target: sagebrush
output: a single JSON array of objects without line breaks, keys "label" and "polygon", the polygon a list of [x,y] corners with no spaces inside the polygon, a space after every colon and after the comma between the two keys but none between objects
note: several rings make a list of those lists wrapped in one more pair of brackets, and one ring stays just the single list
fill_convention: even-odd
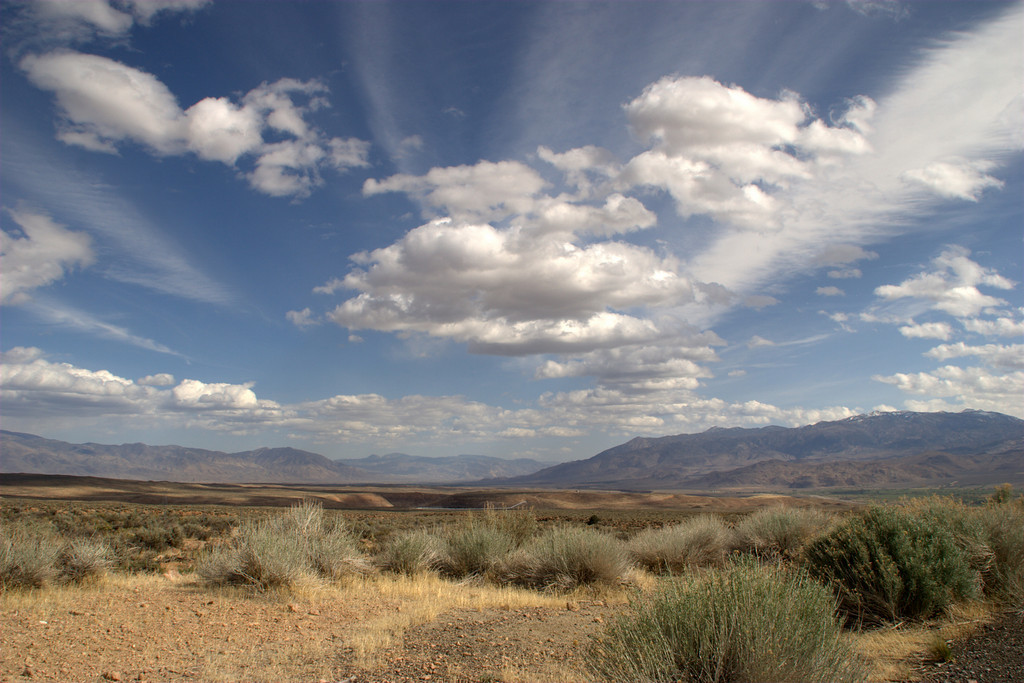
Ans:
[{"label": "sagebrush", "polygon": [[764,567],[748,560],[714,572],[691,571],[669,581],[665,588],[652,597],[633,602],[629,613],[616,620],[591,644],[586,653],[587,666],[597,680],[633,682],[690,681],[698,683],[716,683],[728,681],[860,681],[865,677],[864,668],[852,653],[835,612],[835,602],[831,593],[804,573],[779,565]]}]

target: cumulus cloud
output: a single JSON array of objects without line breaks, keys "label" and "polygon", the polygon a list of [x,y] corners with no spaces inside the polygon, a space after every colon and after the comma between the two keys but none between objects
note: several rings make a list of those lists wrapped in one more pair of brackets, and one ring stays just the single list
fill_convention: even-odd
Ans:
[{"label": "cumulus cloud", "polygon": [[166,373],[158,373],[153,375],[147,375],[136,380],[136,383],[142,386],[150,386],[161,387],[174,385],[175,381],[173,375]]},{"label": "cumulus cloud", "polygon": [[[829,164],[834,157],[861,154],[870,149],[861,132],[851,124],[833,127],[810,117],[807,109],[793,93],[774,99],[757,98],[739,87],[725,85],[707,77],[666,77],[646,87],[641,95],[626,105],[626,111],[636,135],[653,143],[653,149],[636,156],[625,165],[620,181],[629,185],[644,185],[664,188],[674,197],[680,215],[708,214],[719,220],[736,225],[763,228],[778,225],[780,207],[774,193],[796,181],[812,178],[818,165]],[[869,119],[874,103],[864,98],[849,105],[858,113],[849,113],[844,122]]]},{"label": "cumulus cloud", "polygon": [[961,247],[949,247],[932,261],[933,269],[916,274],[898,285],[884,285],[876,288],[875,293],[878,297],[890,301],[909,298],[926,302],[930,308],[941,311],[953,316],[963,318],[976,316],[985,309],[1006,304],[1004,300],[981,292],[980,286],[1006,290],[1013,289],[1014,283],[991,269],[984,268],[969,258],[970,251]]},{"label": "cumulus cloud", "polygon": [[909,338],[926,338],[948,340],[952,333],[952,328],[948,323],[940,322],[927,322],[929,323],[911,324],[902,326],[898,329],[902,335]]},{"label": "cumulus cloud", "polygon": [[[474,351],[517,355],[575,349],[583,351],[655,340],[664,334],[654,321],[626,313],[631,309],[693,300],[691,283],[677,274],[678,265],[673,259],[660,257],[649,249],[618,241],[601,241],[581,246],[559,233],[538,236],[518,226],[498,228],[488,224],[470,224],[443,217],[416,228],[388,247],[354,255],[353,260],[360,265],[340,282],[334,280],[315,290],[326,294],[342,287],[360,292],[327,314],[334,322],[347,328],[422,333],[469,343]],[[609,212],[616,213],[616,198]]]},{"label": "cumulus cloud", "polygon": [[173,93],[155,76],[112,59],[65,50],[24,57],[19,64],[33,84],[54,94],[62,117],[58,125],[58,138],[65,143],[96,151],[114,153],[126,142],[138,143],[158,155],[179,155],[191,152],[201,158],[233,166],[243,158],[255,168],[246,174],[252,188],[272,196],[306,196],[323,182],[321,175],[324,168],[346,169],[368,165],[369,143],[356,139],[330,138],[306,121],[309,113],[326,106],[326,88],[321,82],[286,79],[262,84],[245,95],[239,104],[223,97],[207,97],[183,111]]},{"label": "cumulus cloud", "polygon": [[26,210],[6,212],[20,229],[20,234],[5,229],[0,232],[0,302],[11,304],[23,303],[28,300],[30,291],[62,279],[68,271],[77,266],[87,266],[94,262],[94,257],[89,236],[80,232],[71,231],[56,223],[47,215]]},{"label": "cumulus cloud", "polygon": [[136,382],[105,370],[90,370],[62,362],[50,362],[39,348],[16,347],[0,355],[0,392],[7,417],[36,419],[52,416],[70,421],[102,417],[144,420],[150,427],[155,419],[168,425],[190,425],[206,429],[236,431],[253,426],[287,424],[290,414],[275,402],[256,398],[251,384],[207,383],[188,378],[173,386],[174,378],[166,372],[148,376]]},{"label": "cumulus cloud", "polygon": [[837,287],[833,286],[825,286],[816,288],[816,294],[823,296],[845,296],[845,292],[841,289]]},{"label": "cumulus cloud", "polygon": [[435,167],[422,176],[398,174],[382,180],[368,179],[364,184],[363,193],[368,196],[389,192],[402,192],[412,195],[430,206],[456,218],[471,220],[497,220],[513,214],[527,213],[532,206],[534,197],[543,189],[545,182],[535,170],[522,163],[514,161],[491,162],[483,161],[471,166]]}]

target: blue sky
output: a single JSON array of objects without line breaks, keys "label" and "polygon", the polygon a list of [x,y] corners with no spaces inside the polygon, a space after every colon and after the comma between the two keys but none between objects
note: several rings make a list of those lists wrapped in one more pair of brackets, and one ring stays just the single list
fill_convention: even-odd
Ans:
[{"label": "blue sky", "polygon": [[556,461],[583,458],[630,438],[700,431],[712,426],[801,425],[876,410],[994,410],[1024,417],[1024,211],[1023,5],[997,2],[339,3],[82,0],[4,3],[0,127],[2,427],[72,441],[173,443],[233,451],[285,444],[341,458],[396,451],[425,455],[475,453]]}]

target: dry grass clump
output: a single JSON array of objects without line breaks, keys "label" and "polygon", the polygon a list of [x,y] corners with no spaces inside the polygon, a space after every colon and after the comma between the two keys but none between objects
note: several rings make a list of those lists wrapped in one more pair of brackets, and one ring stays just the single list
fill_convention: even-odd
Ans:
[{"label": "dry grass clump", "polygon": [[992,567],[984,576],[986,594],[1016,609],[1024,609],[1024,498],[1002,502],[993,502],[976,512],[988,546],[992,554]]},{"label": "dry grass clump", "polygon": [[692,567],[707,567],[722,566],[733,543],[733,533],[719,516],[703,514],[675,525],[659,528],[645,529],[632,538],[629,543],[629,551],[637,564],[655,573],[678,573]]},{"label": "dry grass clump", "polygon": [[80,582],[104,575],[113,565],[111,549],[105,542],[93,539],[75,539],[64,546],[57,560],[61,576],[71,582]]},{"label": "dry grass clump", "polygon": [[378,559],[379,566],[386,571],[409,576],[413,576],[424,573],[436,568],[442,555],[442,540],[434,533],[424,530],[412,530],[397,534],[389,539]]},{"label": "dry grass clump", "polygon": [[56,563],[61,551],[61,545],[59,541],[48,534],[35,533],[21,526],[2,525],[0,529],[0,588],[6,590],[12,588],[40,588],[56,578],[58,574]]},{"label": "dry grass clump", "polygon": [[596,679],[607,681],[688,681],[703,682],[746,681],[860,681],[865,677],[864,665],[855,657],[836,617],[834,599],[829,591],[805,574],[779,565],[763,567],[747,561],[713,572],[689,572],[683,577],[669,581],[665,588],[651,598],[634,602],[629,613],[613,622],[591,645],[587,652],[587,663]]},{"label": "dry grass clump", "polygon": [[56,536],[47,529],[32,525],[19,524],[15,525],[1,524],[0,529],[0,590],[20,588],[40,588],[54,582],[78,583],[105,574],[112,564],[110,548],[104,541],[82,538],[66,541]]},{"label": "dry grass clump", "polygon": [[443,543],[441,555],[438,561],[438,567],[443,574],[453,578],[484,577],[503,560],[515,547],[512,537],[506,532],[472,518],[467,522],[448,530],[441,539]]},{"label": "dry grass clump", "polygon": [[279,516],[242,524],[230,547],[214,549],[197,563],[197,571],[208,583],[216,585],[233,584],[249,585],[260,590],[278,587],[289,587],[318,577],[334,578],[367,570],[370,565],[358,549],[356,538],[348,532],[339,519],[326,519],[319,503],[307,501]]},{"label": "dry grass clump", "polygon": [[610,534],[588,527],[557,526],[548,529],[508,557],[497,572],[499,579],[512,584],[536,588],[567,591],[583,586],[600,583],[611,584],[623,578],[631,567],[628,554],[622,542]]},{"label": "dry grass clump", "polygon": [[831,522],[831,516],[816,509],[777,506],[759,509],[742,520],[736,527],[735,542],[737,548],[765,559],[792,559],[798,556],[803,547],[812,539],[821,533]]}]

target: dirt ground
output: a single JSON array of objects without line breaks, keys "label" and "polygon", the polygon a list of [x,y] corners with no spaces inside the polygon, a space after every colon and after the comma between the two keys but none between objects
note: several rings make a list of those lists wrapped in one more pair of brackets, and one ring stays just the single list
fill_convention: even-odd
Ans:
[{"label": "dirt ground", "polygon": [[575,668],[580,647],[619,607],[597,597],[505,596],[497,590],[454,585],[452,589],[467,599],[422,595],[422,589],[392,595],[372,581],[343,588],[312,588],[284,594],[255,595],[248,591],[203,588],[190,578],[171,576],[112,577],[98,585],[22,594],[12,593],[0,597],[0,621],[3,625],[0,676],[2,681],[346,681],[350,683],[374,681],[558,681],[582,678]]},{"label": "dirt ground", "polygon": [[[339,585],[313,585],[282,593],[203,587],[195,579],[171,572],[166,575],[114,575],[92,585],[0,594],[0,681],[76,681],[102,683],[113,681],[302,681],[340,683],[402,683],[422,681],[538,683],[587,680],[581,656],[591,636],[624,609],[630,591],[618,587],[559,596],[423,578],[361,577]],[[953,661],[925,664],[923,653],[904,646],[896,658],[908,663],[890,670],[897,677],[874,675],[871,680],[988,681],[1024,680],[1024,621],[1019,614],[1008,614],[953,641]],[[878,647],[867,641],[858,649],[870,651]],[[925,644],[927,633],[909,635]]]}]

